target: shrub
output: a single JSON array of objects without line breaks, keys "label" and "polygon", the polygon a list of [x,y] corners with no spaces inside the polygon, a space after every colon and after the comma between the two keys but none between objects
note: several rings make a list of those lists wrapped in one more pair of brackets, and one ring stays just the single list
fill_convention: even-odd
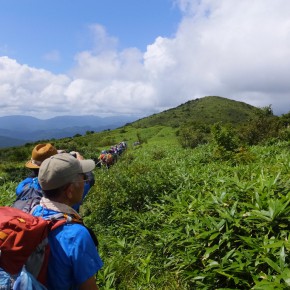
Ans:
[{"label": "shrub", "polygon": [[228,151],[232,152],[237,149],[239,145],[239,141],[236,132],[231,128],[229,128],[221,126],[221,124],[217,123],[212,126],[212,134],[213,140],[218,148],[220,150],[224,152],[224,151]]},{"label": "shrub", "polygon": [[239,136],[243,142],[249,145],[256,145],[260,143],[264,142],[268,139],[278,137],[280,129],[282,129],[282,124],[277,117],[274,117],[271,112],[273,111],[266,106],[265,110],[260,113],[257,117],[241,127],[239,131]]},{"label": "shrub", "polygon": [[179,142],[183,148],[195,148],[199,145],[207,143],[207,134],[203,132],[204,131],[198,129],[194,130],[195,129],[188,127],[186,127],[179,130],[178,130],[177,134]]}]

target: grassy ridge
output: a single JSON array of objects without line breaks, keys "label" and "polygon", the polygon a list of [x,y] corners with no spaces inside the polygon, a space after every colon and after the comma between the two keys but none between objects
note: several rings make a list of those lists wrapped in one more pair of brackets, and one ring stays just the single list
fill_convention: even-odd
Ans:
[{"label": "grassy ridge", "polygon": [[[177,141],[174,128],[159,126],[137,130],[129,126],[123,129],[58,141],[57,147],[72,150],[77,148],[87,157],[95,156],[113,140],[128,140],[129,149],[110,170],[95,170],[96,183],[85,202],[82,209],[86,224],[91,226],[98,235],[101,243],[100,250],[106,266],[97,276],[102,289],[268,289],[287,289],[289,285],[289,247],[288,238],[290,209],[289,204],[290,176],[289,141],[278,142],[273,145],[253,146],[245,154],[246,159],[236,155],[226,160],[220,157],[213,143],[197,147],[193,150],[181,148]],[[25,160],[16,162],[15,158],[13,162],[1,162],[1,204],[9,204],[13,197],[17,179],[21,179],[25,174],[23,166]],[[135,147],[131,144],[136,140],[137,134],[147,142]],[[31,145],[18,150],[18,157],[31,150]]]},{"label": "grassy ridge", "polygon": [[[170,123],[172,115],[166,117],[167,126],[157,125],[151,126],[147,123],[128,125],[120,129],[59,140],[51,140],[57,148],[80,151],[86,158],[96,158],[102,150],[121,141],[127,141],[128,149],[110,169],[95,169],[96,182],[86,199],[81,209],[86,224],[92,227],[99,237],[101,255],[105,263],[103,270],[98,275],[98,282],[102,290],[117,289],[286,289],[290,287],[289,253],[290,207],[290,138],[289,129],[283,129],[284,139],[273,138],[255,146],[230,149],[229,142],[236,140],[228,129],[216,131],[215,136],[209,143],[198,146],[194,149],[182,148],[176,134],[180,128]],[[16,185],[27,173],[23,165],[29,157],[34,144],[28,144],[22,147],[0,150],[0,205],[12,203]],[[140,146],[132,146],[136,140],[142,141]],[[225,147],[219,147],[222,141]],[[185,107],[181,106],[183,113]]]},{"label": "grassy ridge", "polygon": [[177,107],[139,120],[132,123],[133,126],[138,127],[151,127],[157,125],[169,126],[177,128],[183,125],[192,123],[207,124],[213,124],[217,122],[221,122],[227,124],[238,125],[247,122],[255,117],[261,110],[260,109],[243,102],[234,101],[226,98],[215,96],[211,96],[189,101]]}]

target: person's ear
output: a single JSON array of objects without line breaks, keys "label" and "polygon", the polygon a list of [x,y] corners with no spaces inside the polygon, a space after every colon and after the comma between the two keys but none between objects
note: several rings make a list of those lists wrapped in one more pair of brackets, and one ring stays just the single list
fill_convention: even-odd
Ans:
[{"label": "person's ear", "polygon": [[72,199],[73,195],[73,183],[69,184],[65,191],[66,196],[69,200]]}]

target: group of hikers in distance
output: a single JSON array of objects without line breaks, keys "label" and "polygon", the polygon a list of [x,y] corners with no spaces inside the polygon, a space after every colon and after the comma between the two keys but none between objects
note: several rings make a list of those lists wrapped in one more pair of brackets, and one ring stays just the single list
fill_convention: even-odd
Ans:
[{"label": "group of hikers in distance", "polygon": [[120,142],[120,143],[110,147],[110,149],[106,150],[102,150],[101,153],[96,161],[96,166],[100,168],[104,165],[107,169],[108,168],[117,162],[118,158],[127,148],[127,143],[124,141]]},{"label": "group of hikers in distance", "polygon": [[[66,153],[62,150],[57,150],[51,143],[37,145],[33,148],[31,158],[25,165],[31,171],[31,175],[20,182],[16,188],[16,201],[7,211],[7,207],[0,207],[0,220],[3,225],[4,216],[8,216],[12,210],[19,214],[25,219],[27,214],[31,215],[36,219],[49,221],[52,225],[48,235],[49,254],[45,277],[40,278],[40,268],[37,275],[29,272],[30,266],[27,260],[20,273],[8,273],[7,258],[11,253],[4,247],[7,234],[4,229],[0,227],[0,250],[4,253],[2,261],[0,260],[0,289],[50,290],[71,289],[91,290],[98,289],[96,282],[96,273],[104,266],[97,249],[98,241],[92,230],[86,227],[82,222],[79,210],[84,199],[95,182],[93,171],[97,163],[91,159],[85,160],[79,152]],[[115,160],[127,147],[126,142],[122,142],[101,153],[99,161],[107,154],[111,154]],[[1,245],[1,230],[3,234],[3,241]],[[30,243],[30,241],[25,241],[21,243]],[[114,163],[105,165],[108,167]]]}]

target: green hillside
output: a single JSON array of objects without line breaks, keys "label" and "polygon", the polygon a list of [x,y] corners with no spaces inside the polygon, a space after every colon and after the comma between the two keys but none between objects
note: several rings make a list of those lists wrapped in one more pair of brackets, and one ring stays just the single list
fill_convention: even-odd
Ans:
[{"label": "green hillside", "polygon": [[[102,150],[125,140],[129,146],[111,168],[102,167],[94,170],[96,181],[80,209],[86,225],[92,228],[100,241],[99,251],[105,266],[98,274],[98,283],[100,290],[118,289],[122,290],[149,289],[167,290],[216,289],[290,289],[290,245],[289,241],[290,223],[290,114],[273,118],[270,112],[218,97],[207,97],[138,121],[120,128],[97,133],[89,132],[83,136],[54,140],[42,140],[53,143],[58,149],[79,151],[87,158],[97,158]],[[28,174],[23,164],[29,159],[34,142],[24,146],[0,150],[0,205],[10,205],[14,199],[16,184]],[[226,107],[239,108],[234,114],[225,116],[235,116],[233,124],[244,123],[239,129],[219,124],[209,126],[208,141],[193,148],[182,146],[180,139],[180,128],[186,120],[186,106],[190,106],[196,117],[200,111],[198,122],[205,122],[209,117],[224,124],[228,123],[220,112]],[[169,123],[174,112],[181,123]],[[156,122],[158,117],[166,123]],[[140,141],[140,145],[134,146],[135,141]],[[187,130],[196,130],[188,125]],[[252,122],[245,122],[249,117]]]},{"label": "green hillside", "polygon": [[261,109],[255,107],[245,103],[236,101],[221,97],[212,96],[202,98],[189,101],[175,108],[170,109],[157,114],[155,114],[132,123],[133,126],[138,127],[149,127],[157,125],[161,125],[174,127],[178,127],[185,124],[190,123],[213,124],[217,122],[228,123],[234,125],[244,123],[255,117],[256,115]]}]

